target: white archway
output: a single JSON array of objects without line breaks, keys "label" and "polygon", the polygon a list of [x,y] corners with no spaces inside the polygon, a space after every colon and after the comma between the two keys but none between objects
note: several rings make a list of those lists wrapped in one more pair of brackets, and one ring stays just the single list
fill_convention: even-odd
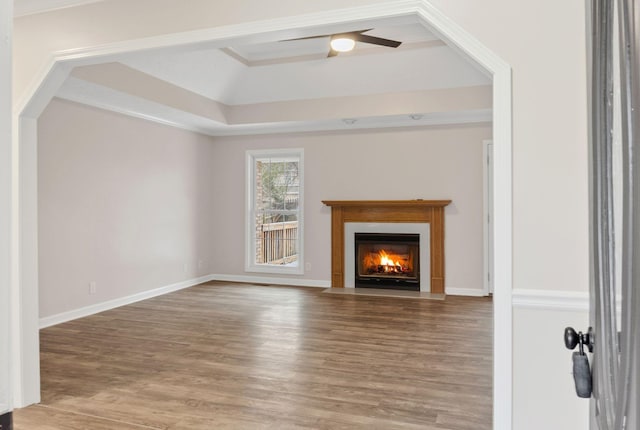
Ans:
[{"label": "white archway", "polygon": [[40,388],[39,374],[37,216],[37,119],[74,66],[105,62],[116,55],[149,49],[174,48],[196,43],[209,43],[213,45],[235,39],[245,42],[279,31],[373,19],[381,19],[415,15],[423,25],[461,53],[483,67],[493,78],[494,205],[494,321],[494,428],[512,428],[512,177],[511,70],[509,65],[425,0],[411,1],[347,9],[247,24],[242,24],[130,41],[78,51],[57,53],[52,56],[45,71],[40,75],[26,97],[14,110],[13,131],[13,152],[14,190],[12,235],[13,277],[11,286],[12,306],[15,311],[12,316],[12,367],[16,376],[13,389],[15,407],[20,407],[39,402]]},{"label": "white archway", "polygon": [[10,265],[11,257],[8,239],[11,235],[11,121],[12,48],[12,24],[10,20],[13,13],[13,2],[8,1],[0,1],[0,35],[1,44],[0,53],[0,234],[2,245],[0,249],[0,419],[11,410],[10,356],[9,351],[10,337],[9,328],[11,310],[10,305]]}]

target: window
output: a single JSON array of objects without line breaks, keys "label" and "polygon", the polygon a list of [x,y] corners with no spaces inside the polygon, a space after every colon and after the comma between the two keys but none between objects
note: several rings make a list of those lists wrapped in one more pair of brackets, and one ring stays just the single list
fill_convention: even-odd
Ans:
[{"label": "window", "polygon": [[247,151],[247,229],[246,262],[245,267],[246,271],[276,273],[303,274],[303,149],[289,149],[287,150]]}]

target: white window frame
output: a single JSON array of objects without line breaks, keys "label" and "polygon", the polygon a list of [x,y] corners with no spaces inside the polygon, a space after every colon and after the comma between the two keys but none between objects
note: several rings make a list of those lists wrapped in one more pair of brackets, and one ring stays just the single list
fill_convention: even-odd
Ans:
[{"label": "white window frame", "polygon": [[[289,149],[246,150],[246,182],[245,235],[245,272],[253,272],[298,275],[304,274],[304,150],[300,148],[293,148]],[[256,192],[255,183],[256,176],[255,167],[255,160],[268,157],[272,158],[297,157],[299,161],[298,171],[299,179],[298,227],[298,257],[296,266],[284,266],[261,264],[255,262],[256,239],[255,234],[255,216],[254,197]]]}]

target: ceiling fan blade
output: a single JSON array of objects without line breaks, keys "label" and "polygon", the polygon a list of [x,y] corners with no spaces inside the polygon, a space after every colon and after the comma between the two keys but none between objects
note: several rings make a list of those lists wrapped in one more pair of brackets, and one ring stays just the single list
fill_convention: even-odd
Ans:
[{"label": "ceiling fan blade", "polygon": [[[365,29],[356,31],[341,33],[330,34],[310,36],[305,37],[281,40],[282,41],[290,41],[305,40],[323,38],[330,38],[331,40],[344,37],[353,39],[354,41],[388,47],[397,48],[403,42],[362,34],[373,29]],[[328,53],[327,57],[332,57],[337,56],[339,52],[331,48]]]},{"label": "ceiling fan blade", "polygon": [[327,35],[320,35],[312,36],[297,38],[280,40],[280,42],[292,41],[301,40],[306,40],[310,39],[323,38],[330,37],[333,35],[329,34],[325,34]]},{"label": "ceiling fan blade", "polygon": [[319,35],[288,39],[280,40],[283,41],[287,41],[304,40],[320,38],[333,37],[340,36],[351,37],[355,38],[362,33],[372,30],[371,28],[367,29],[356,31],[342,33],[338,33]]},{"label": "ceiling fan blade", "polygon": [[401,45],[402,42],[377,37],[363,34],[354,34],[354,39],[360,42],[378,45],[396,48]]}]

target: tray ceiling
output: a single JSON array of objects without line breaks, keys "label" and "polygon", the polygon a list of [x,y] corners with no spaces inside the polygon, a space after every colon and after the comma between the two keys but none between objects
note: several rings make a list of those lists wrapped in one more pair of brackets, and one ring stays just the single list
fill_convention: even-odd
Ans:
[{"label": "tray ceiling", "polygon": [[[261,40],[255,37],[181,48],[123,55],[106,63],[76,68],[59,90],[57,97],[213,135],[242,134],[407,126],[462,123],[485,123],[491,121],[491,79],[476,65],[440,40],[415,19],[402,18],[337,25],[264,35]],[[327,58],[329,37],[300,40],[287,39],[370,29],[366,34],[402,41],[401,47],[393,48],[357,43],[355,51]],[[74,3],[62,0],[16,0],[23,3],[58,5]],[[455,91],[456,98],[442,96],[446,90]],[[469,88],[468,98],[459,90]],[[190,103],[198,105],[200,109],[193,109]],[[485,86],[488,91],[477,91]]]}]

